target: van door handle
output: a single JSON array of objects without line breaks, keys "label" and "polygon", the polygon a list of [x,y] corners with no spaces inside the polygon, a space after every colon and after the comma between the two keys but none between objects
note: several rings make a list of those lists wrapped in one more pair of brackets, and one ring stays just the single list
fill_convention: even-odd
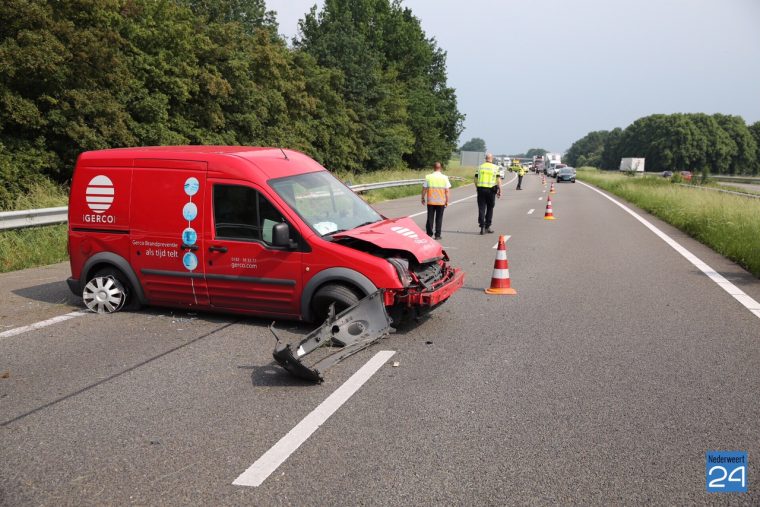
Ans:
[{"label": "van door handle", "polygon": [[227,247],[221,246],[210,246],[209,249],[209,251],[214,252],[218,252],[225,253],[228,251]]},{"label": "van door handle", "polygon": [[196,245],[192,245],[182,244],[181,248],[184,250],[196,251],[200,248]]}]

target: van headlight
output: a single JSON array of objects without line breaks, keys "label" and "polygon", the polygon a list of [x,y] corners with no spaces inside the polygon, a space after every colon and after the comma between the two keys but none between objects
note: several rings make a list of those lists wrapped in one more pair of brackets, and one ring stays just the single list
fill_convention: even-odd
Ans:
[{"label": "van headlight", "polygon": [[409,271],[409,263],[407,259],[395,257],[391,257],[386,260],[393,265],[397,272],[399,278],[404,288],[408,287],[411,283],[412,280]]}]

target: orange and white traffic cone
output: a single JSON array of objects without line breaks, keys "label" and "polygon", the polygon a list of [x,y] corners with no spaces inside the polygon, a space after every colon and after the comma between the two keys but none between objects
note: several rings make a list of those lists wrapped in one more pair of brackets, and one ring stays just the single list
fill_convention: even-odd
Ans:
[{"label": "orange and white traffic cone", "polygon": [[549,194],[554,194],[556,193],[555,186],[554,182],[551,183]]},{"label": "orange and white traffic cone", "polygon": [[544,219],[547,220],[555,220],[553,213],[551,199],[551,195],[547,196],[547,205],[546,207]]},{"label": "orange and white traffic cone", "polygon": [[516,295],[516,290],[511,287],[506,250],[506,239],[502,234],[499,238],[496,257],[490,287],[485,289],[485,293],[499,295]]}]

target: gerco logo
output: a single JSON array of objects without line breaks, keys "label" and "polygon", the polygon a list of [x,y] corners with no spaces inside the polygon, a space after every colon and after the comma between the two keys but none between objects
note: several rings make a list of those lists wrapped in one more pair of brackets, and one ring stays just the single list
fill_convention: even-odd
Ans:
[{"label": "gerco logo", "polygon": [[113,183],[106,175],[99,175],[91,179],[86,189],[86,201],[89,208],[96,215],[83,215],[83,221],[91,223],[106,223],[111,224],[115,223],[115,217],[111,215],[103,215],[111,206],[114,200],[115,194]]}]

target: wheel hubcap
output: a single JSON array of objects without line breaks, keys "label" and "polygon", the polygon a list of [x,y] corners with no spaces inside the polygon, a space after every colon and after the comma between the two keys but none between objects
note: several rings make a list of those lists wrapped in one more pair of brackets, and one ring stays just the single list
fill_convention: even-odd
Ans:
[{"label": "wheel hubcap", "polygon": [[96,277],[87,284],[83,292],[83,297],[86,307],[95,313],[110,313],[120,310],[126,299],[126,295],[122,286],[112,276],[106,277]]}]

